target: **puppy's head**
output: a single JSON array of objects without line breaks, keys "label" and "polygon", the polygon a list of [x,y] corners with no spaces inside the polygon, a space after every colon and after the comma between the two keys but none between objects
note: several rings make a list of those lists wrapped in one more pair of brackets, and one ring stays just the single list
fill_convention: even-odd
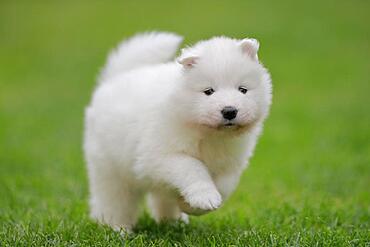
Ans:
[{"label": "puppy's head", "polygon": [[183,49],[181,56],[178,58],[178,62],[182,65],[183,79],[178,97],[178,103],[181,107],[182,114],[188,123],[194,126],[204,127],[219,130],[246,130],[257,122],[262,120],[267,116],[271,99],[271,84],[269,75],[266,69],[259,63],[257,53],[259,46],[258,42],[253,39],[236,40],[224,37],[218,37],[206,41],[202,41],[190,48]]}]

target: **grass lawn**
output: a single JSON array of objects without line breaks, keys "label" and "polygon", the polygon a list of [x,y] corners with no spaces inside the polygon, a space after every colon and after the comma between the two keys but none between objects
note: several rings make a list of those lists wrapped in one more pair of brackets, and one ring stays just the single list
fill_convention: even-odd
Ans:
[{"label": "grass lawn", "polygon": [[[370,2],[361,0],[345,1],[293,1],[146,1],[111,2],[107,1],[5,1],[0,2],[0,246],[66,246],[76,245],[117,246],[121,245],[144,246],[165,245],[190,246],[370,246]],[[192,217],[189,226],[178,223],[156,225],[147,213],[143,214],[134,234],[124,238],[107,227],[97,225],[88,218],[88,196],[86,172],[81,147],[84,108],[87,104],[95,84],[95,79],[108,51],[122,38],[140,31],[153,29],[174,31],[184,35],[186,44],[220,34],[241,38],[246,36],[258,38],[261,43],[260,58],[271,71],[274,87],[272,111],[249,168],[245,171],[237,190],[222,209],[202,217]]]}]

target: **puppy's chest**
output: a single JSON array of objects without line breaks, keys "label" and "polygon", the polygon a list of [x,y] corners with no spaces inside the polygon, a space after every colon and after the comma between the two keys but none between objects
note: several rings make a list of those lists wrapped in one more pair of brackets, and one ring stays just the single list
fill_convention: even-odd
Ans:
[{"label": "puppy's chest", "polygon": [[199,154],[200,158],[208,168],[213,175],[217,175],[221,173],[226,173],[229,171],[239,168],[242,164],[243,148],[243,144],[236,140],[216,140],[218,141],[210,140],[204,140],[199,145]]}]

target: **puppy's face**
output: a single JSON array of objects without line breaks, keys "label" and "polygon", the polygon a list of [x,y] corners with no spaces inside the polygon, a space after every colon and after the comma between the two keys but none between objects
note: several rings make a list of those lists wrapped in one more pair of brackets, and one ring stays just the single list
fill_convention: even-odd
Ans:
[{"label": "puppy's face", "polygon": [[220,130],[246,130],[255,123],[265,118],[267,114],[271,99],[271,86],[268,73],[258,61],[256,52],[259,47],[251,47],[254,43],[248,43],[243,46],[243,42],[224,38],[218,38],[201,43],[195,46],[194,56],[187,56],[180,61],[183,65],[184,80],[182,86],[183,93],[181,99],[181,104],[185,106],[183,111],[189,124]]}]

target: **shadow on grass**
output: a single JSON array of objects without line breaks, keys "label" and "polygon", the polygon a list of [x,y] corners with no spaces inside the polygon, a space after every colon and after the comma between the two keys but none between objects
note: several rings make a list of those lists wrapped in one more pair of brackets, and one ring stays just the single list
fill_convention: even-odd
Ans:
[{"label": "shadow on grass", "polygon": [[127,236],[126,240],[135,242],[139,240],[146,242],[148,241],[152,243],[164,244],[168,243],[175,244],[175,243],[182,244],[190,243],[209,244],[216,243],[220,241],[222,242],[226,239],[236,241],[235,237],[245,235],[245,231],[251,231],[251,227],[247,221],[242,225],[239,223],[234,221],[230,218],[226,218],[219,221],[215,221],[199,220],[195,218],[190,219],[190,223],[188,224],[178,221],[165,222],[158,224],[146,214],[140,218],[138,223],[134,230],[134,233]]}]

